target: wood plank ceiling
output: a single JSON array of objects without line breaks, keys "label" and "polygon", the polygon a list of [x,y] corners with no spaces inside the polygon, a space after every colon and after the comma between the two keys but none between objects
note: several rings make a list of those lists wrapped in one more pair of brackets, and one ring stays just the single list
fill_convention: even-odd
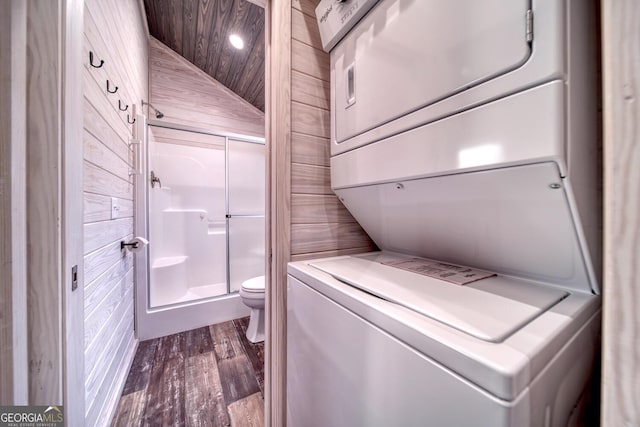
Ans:
[{"label": "wood plank ceiling", "polygon": [[[163,43],[260,110],[264,112],[265,37],[264,33],[265,9],[245,0],[144,0],[145,9],[151,35]],[[233,47],[229,41],[229,35],[235,33],[244,39],[244,48],[240,50]]]}]

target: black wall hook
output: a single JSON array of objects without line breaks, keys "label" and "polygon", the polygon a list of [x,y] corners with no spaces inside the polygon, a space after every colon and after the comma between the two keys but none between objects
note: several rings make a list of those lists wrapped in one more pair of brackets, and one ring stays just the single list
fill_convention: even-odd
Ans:
[{"label": "black wall hook", "polygon": [[100,68],[103,66],[104,62],[104,60],[100,60],[99,64],[94,64],[94,56],[92,51],[89,52],[90,65],[95,68]]},{"label": "black wall hook", "polygon": [[128,113],[127,115],[127,122],[130,124],[134,124],[136,120],[134,117],[132,122]]},{"label": "black wall hook", "polygon": [[118,100],[118,107],[120,111],[126,111],[128,108],[128,104],[124,104],[124,108],[121,106],[123,105],[121,100]]},{"label": "black wall hook", "polygon": [[114,94],[118,91],[118,86],[114,86],[116,87],[112,90],[110,88],[110,82],[108,79],[106,83],[106,88],[107,92]]}]

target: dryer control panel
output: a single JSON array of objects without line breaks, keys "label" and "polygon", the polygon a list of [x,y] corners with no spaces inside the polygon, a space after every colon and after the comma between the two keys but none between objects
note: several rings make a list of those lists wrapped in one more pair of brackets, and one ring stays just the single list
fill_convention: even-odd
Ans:
[{"label": "dryer control panel", "polygon": [[318,22],[320,34],[324,50],[329,52],[358,21],[380,0],[321,0],[316,9],[316,15]]}]

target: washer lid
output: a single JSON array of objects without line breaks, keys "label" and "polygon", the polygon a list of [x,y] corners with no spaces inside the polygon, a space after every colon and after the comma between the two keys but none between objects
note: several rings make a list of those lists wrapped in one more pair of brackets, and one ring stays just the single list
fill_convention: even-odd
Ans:
[{"label": "washer lid", "polygon": [[523,283],[517,287],[509,286],[509,282],[500,277],[491,277],[466,285],[459,285],[381,264],[381,259],[366,259],[354,257],[313,262],[308,264],[343,282],[383,299],[400,305],[479,339],[490,342],[499,342],[503,341],[535,318],[566,297],[568,293],[562,290]]}]

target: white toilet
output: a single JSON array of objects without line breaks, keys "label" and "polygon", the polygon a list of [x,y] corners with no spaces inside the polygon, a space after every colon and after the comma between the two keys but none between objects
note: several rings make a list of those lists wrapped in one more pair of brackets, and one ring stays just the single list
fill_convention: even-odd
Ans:
[{"label": "white toilet", "polygon": [[247,280],[242,283],[240,291],[240,296],[244,304],[251,308],[251,312],[250,321],[247,329],[246,336],[250,342],[255,343],[264,341],[265,335],[264,336],[265,325],[264,321],[265,293],[265,276],[258,276]]}]

